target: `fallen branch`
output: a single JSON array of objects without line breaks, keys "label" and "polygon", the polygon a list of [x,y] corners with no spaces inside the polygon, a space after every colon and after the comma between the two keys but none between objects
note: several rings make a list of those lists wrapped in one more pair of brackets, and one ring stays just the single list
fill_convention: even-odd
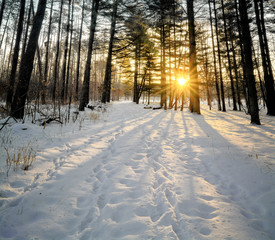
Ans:
[{"label": "fallen branch", "polygon": [[[2,128],[1,126],[0,131],[7,125],[9,120],[12,118],[17,122],[16,118],[15,118],[11,116],[10,115],[4,123],[2,123]],[[8,110],[2,106],[1,107],[4,111],[8,113]]]},{"label": "fallen branch", "polygon": [[58,123],[62,124],[64,123],[60,121],[59,118],[60,117],[55,117],[57,118],[50,118],[44,121],[41,125],[42,127],[43,125],[45,129],[46,125],[47,124],[48,124],[54,121],[58,122]]}]

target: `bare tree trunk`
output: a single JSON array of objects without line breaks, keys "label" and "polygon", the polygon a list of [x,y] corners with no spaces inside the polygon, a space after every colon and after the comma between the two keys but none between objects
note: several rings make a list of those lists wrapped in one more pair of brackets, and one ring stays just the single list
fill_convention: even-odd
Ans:
[{"label": "bare tree trunk", "polygon": [[267,114],[270,115],[275,116],[275,99],[274,80],[271,63],[269,52],[268,42],[267,40],[265,24],[264,17],[263,0],[254,0],[254,4],[256,19],[257,26],[261,52],[262,64],[264,75],[265,89],[266,95],[265,93],[266,98]]},{"label": "bare tree trunk", "polygon": [[221,55],[220,44],[218,28],[217,12],[216,5],[216,0],[213,0],[214,7],[215,23],[216,36],[217,40],[218,56],[219,67],[220,83],[221,95],[222,107],[222,111],[226,112],[225,99],[224,89],[223,78],[222,72]]},{"label": "bare tree trunk", "polygon": [[99,4],[100,0],[93,0],[93,5],[91,19],[90,32],[89,41],[89,45],[87,59],[85,69],[83,84],[81,94],[79,109],[79,111],[84,111],[85,106],[87,105],[89,101],[90,81],[91,61],[92,54],[93,48],[94,36],[96,25],[98,12]]},{"label": "bare tree trunk", "polygon": [[53,7],[53,3],[54,1],[52,0],[51,3],[50,16],[48,30],[47,38],[45,62],[44,77],[43,87],[42,94],[42,104],[45,104],[46,102],[46,90],[48,83],[48,78],[49,54],[50,40],[52,24]]},{"label": "bare tree trunk", "polygon": [[8,109],[10,108],[12,101],[14,91],[15,79],[18,61],[20,46],[21,39],[23,28],[24,17],[25,9],[25,0],[21,0],[20,7],[20,12],[17,30],[17,34],[16,39],[13,56],[12,65],[12,69],[10,74],[9,85],[6,102]]},{"label": "bare tree trunk", "polygon": [[239,3],[239,7],[241,23],[242,33],[242,37],[241,41],[243,42],[244,50],[245,63],[246,73],[248,88],[249,103],[250,107],[251,123],[252,123],[260,125],[259,112],[257,95],[255,79],[253,71],[252,50],[252,41],[250,32],[248,15],[247,10],[247,5],[246,0],[240,0]]},{"label": "bare tree trunk", "polygon": [[56,87],[58,79],[58,74],[59,56],[60,42],[61,26],[62,18],[63,8],[64,0],[61,0],[60,6],[60,10],[58,26],[58,31],[56,51],[55,61],[54,68],[54,74],[52,94],[52,99],[54,104],[55,104],[56,96]]},{"label": "bare tree trunk", "polygon": [[228,65],[229,75],[230,77],[231,89],[233,104],[233,110],[236,111],[237,111],[237,106],[236,102],[235,89],[233,77],[232,72],[232,66],[231,62],[230,51],[228,41],[227,25],[225,13],[224,1],[222,0],[221,0],[222,8],[223,19],[224,25],[223,23],[224,28],[225,40],[227,53]]},{"label": "bare tree trunk", "polygon": [[4,29],[1,40],[0,45],[0,49],[1,49],[4,38],[5,35],[8,28],[8,25],[9,21],[13,8],[10,8],[10,9],[7,19]]},{"label": "bare tree trunk", "polygon": [[21,61],[19,73],[19,82],[17,86],[14,98],[11,107],[11,111],[10,113],[12,117],[23,119],[24,115],[24,111],[25,103],[28,91],[30,79],[33,67],[34,58],[38,43],[38,40],[41,28],[45,13],[46,5],[47,0],[39,0],[38,7],[36,14],[33,21],[33,26],[30,35],[29,40],[26,51]]},{"label": "bare tree trunk", "polygon": [[[74,0],[72,0],[72,14],[71,18],[70,33],[70,40],[69,49],[68,64],[66,77],[65,92],[65,99],[67,102],[68,98],[69,93],[68,95],[69,84],[70,72],[71,57],[72,45],[73,29],[74,10]],[[72,69],[73,67],[73,66],[71,67]]]},{"label": "bare tree trunk", "polygon": [[[241,64],[243,71],[243,78],[241,82],[243,94],[245,99],[247,108],[250,109],[249,104],[248,98],[247,95],[247,85],[246,68],[243,66],[245,65],[244,52],[243,48],[244,49],[242,41],[240,41],[239,46],[240,46],[241,58]],[[237,25],[239,37],[241,40],[242,36],[242,32],[240,24],[239,9],[238,5],[237,0],[234,0],[234,6],[236,15]]]},{"label": "bare tree trunk", "polygon": [[76,86],[75,91],[75,100],[78,100],[79,96],[78,97],[79,93],[79,79],[80,67],[81,51],[81,44],[82,38],[83,26],[84,16],[84,12],[85,0],[83,0],[82,7],[82,13],[80,29],[79,38],[78,49],[77,64],[76,77],[75,88]]},{"label": "bare tree trunk", "polygon": [[210,16],[210,20],[211,34],[212,44],[213,54],[214,66],[215,82],[216,89],[217,95],[218,106],[218,110],[221,111],[221,101],[219,85],[218,80],[217,66],[216,55],[215,47],[214,38],[213,24],[212,17],[211,2],[212,1],[208,0]]},{"label": "bare tree trunk", "polygon": [[0,27],[1,27],[3,16],[4,11],[6,4],[6,0],[2,0],[1,8],[0,13]]},{"label": "bare tree trunk", "polygon": [[138,103],[138,46],[135,46],[135,63],[134,78],[134,82],[133,97],[133,102]]},{"label": "bare tree trunk", "polygon": [[64,50],[63,64],[62,69],[62,75],[61,79],[62,83],[61,88],[61,100],[64,105],[65,95],[66,82],[67,64],[67,60],[68,50],[69,40],[70,26],[71,8],[71,0],[69,0],[68,3],[68,12],[66,28],[66,36]]},{"label": "bare tree trunk", "polygon": [[194,15],[194,11],[193,0],[187,0],[187,11],[188,19],[189,39],[189,67],[190,87],[190,103],[189,108],[191,112],[195,112],[199,114],[200,114],[200,105],[199,88],[198,75],[197,68],[196,51],[195,28]]},{"label": "bare tree trunk", "polygon": [[235,50],[233,38],[232,34],[232,30],[230,30],[231,50],[232,48],[233,58],[233,63],[235,75],[236,85],[237,95],[236,93],[237,97],[237,102],[239,107],[239,111],[241,111],[241,105],[242,107],[241,100],[240,92],[239,81],[239,76],[236,57],[236,52]]},{"label": "bare tree trunk", "polygon": [[102,101],[103,103],[110,102],[111,83],[112,62],[112,55],[114,38],[116,26],[117,15],[117,11],[119,0],[114,0],[113,5],[113,9],[111,26],[110,35],[109,47],[107,60],[106,65],[105,75],[104,82],[104,87],[102,95]]},{"label": "bare tree trunk", "polygon": [[25,30],[25,33],[23,43],[21,55],[21,60],[22,58],[24,53],[25,53],[27,42],[29,31],[30,24],[31,20],[31,16],[35,17],[34,16],[34,11],[33,0],[30,1],[30,2],[28,14]]},{"label": "bare tree trunk", "polygon": [[[166,43],[165,38],[166,36],[165,31],[165,27],[164,22],[162,22],[161,29],[160,28],[161,50],[161,88],[161,104],[160,102],[161,107],[164,107],[165,111],[167,108],[167,102],[166,83]],[[161,17],[163,18],[162,21],[163,21],[164,17],[162,12]]]}]

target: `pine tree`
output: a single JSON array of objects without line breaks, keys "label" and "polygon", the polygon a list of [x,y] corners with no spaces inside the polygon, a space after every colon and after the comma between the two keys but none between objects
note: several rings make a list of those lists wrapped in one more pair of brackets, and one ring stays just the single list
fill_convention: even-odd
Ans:
[{"label": "pine tree", "polygon": [[195,112],[199,114],[200,114],[200,102],[199,89],[198,74],[197,70],[196,49],[195,28],[194,11],[193,0],[187,0],[187,11],[188,19],[189,39],[189,68],[190,88],[190,103],[189,108],[191,112]]},{"label": "pine tree", "polygon": [[247,4],[246,0],[240,0],[239,3],[239,9],[241,22],[239,23],[241,24],[242,36],[241,40],[243,44],[244,48],[244,53],[245,63],[244,65],[246,74],[248,91],[249,102],[251,119],[251,123],[255,124],[260,125],[259,112],[257,95],[255,79],[254,74],[253,62],[252,57],[252,40],[250,31],[248,13]]},{"label": "pine tree", "polygon": [[29,39],[26,51],[21,61],[19,72],[19,81],[16,90],[15,95],[12,102],[10,115],[16,118],[23,119],[24,115],[24,109],[30,82],[31,75],[33,68],[34,58],[35,54],[38,44],[38,40],[40,33],[41,28],[45,13],[46,6],[47,0],[39,0],[38,7],[36,14],[33,20],[33,25],[32,29],[30,33]]},{"label": "pine tree", "polygon": [[93,0],[92,12],[91,16],[90,33],[89,40],[88,53],[86,62],[85,69],[83,84],[81,94],[80,102],[79,107],[79,111],[84,111],[85,106],[87,105],[89,101],[90,81],[91,61],[92,54],[93,50],[94,37],[97,20],[99,5],[100,0]]}]

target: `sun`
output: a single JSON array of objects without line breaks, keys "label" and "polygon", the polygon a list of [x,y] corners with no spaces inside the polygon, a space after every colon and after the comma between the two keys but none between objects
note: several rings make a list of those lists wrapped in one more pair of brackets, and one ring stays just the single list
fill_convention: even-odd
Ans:
[{"label": "sun", "polygon": [[185,78],[178,78],[178,81],[179,85],[183,86],[184,85],[188,82],[187,81]]}]

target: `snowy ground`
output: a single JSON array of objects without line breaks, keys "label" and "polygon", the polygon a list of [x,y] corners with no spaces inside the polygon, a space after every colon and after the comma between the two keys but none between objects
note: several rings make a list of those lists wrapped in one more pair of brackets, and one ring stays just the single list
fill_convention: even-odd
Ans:
[{"label": "snowy ground", "polygon": [[182,112],[143,109],[143,105],[138,105],[128,102],[121,102],[110,105],[107,112],[97,119],[78,121],[62,127],[57,123],[52,123],[44,128],[34,124],[15,124],[0,131],[2,139],[12,138],[12,142],[33,144],[37,149],[37,157],[30,170],[24,172],[20,169],[15,172],[11,169],[7,178],[6,174],[4,145],[11,144],[6,142],[1,144],[0,205],[0,239],[41,240],[68,240],[73,239],[92,240],[153,239],[157,240],[178,239],[182,240],[201,239],[262,239],[275,239],[275,118],[262,116],[262,126],[250,125],[249,117],[240,112],[219,112],[202,107],[202,115],[192,114],[186,109]]}]

